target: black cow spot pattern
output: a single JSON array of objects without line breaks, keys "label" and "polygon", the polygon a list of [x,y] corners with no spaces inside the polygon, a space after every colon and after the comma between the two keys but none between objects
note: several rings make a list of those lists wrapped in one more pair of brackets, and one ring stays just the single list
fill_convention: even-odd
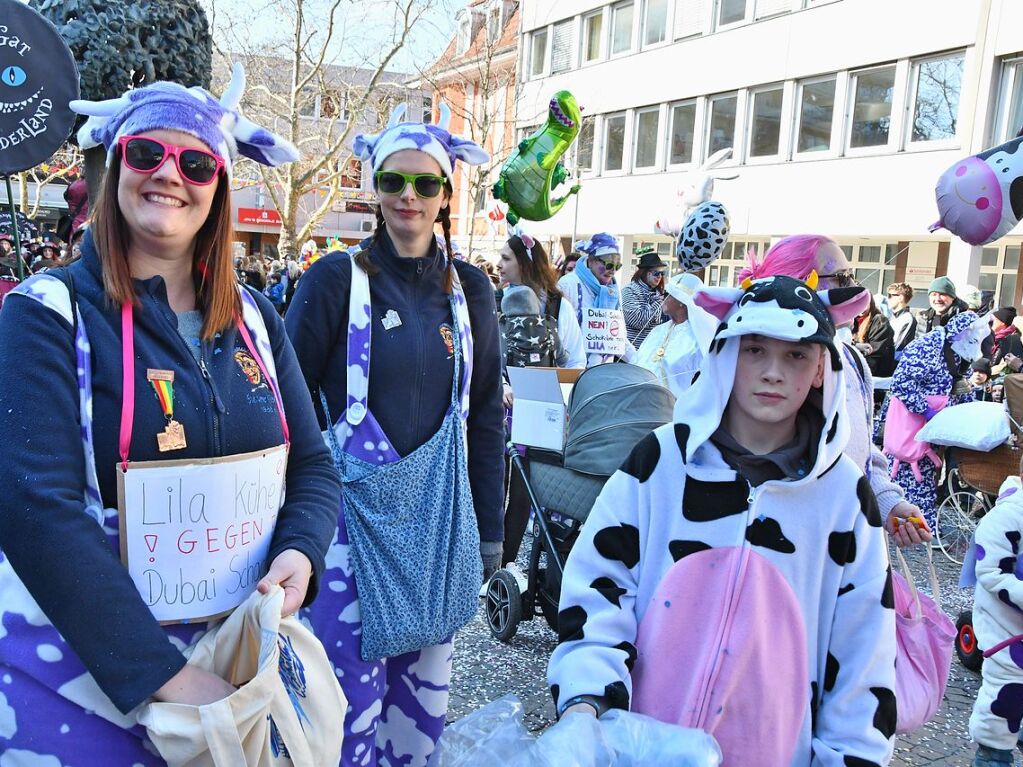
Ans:
[{"label": "black cow spot pattern", "polygon": [[636,662],[638,654],[637,649],[631,642],[624,641],[615,646],[615,648],[626,653],[626,658],[625,663],[627,670],[631,673]]},{"label": "black cow spot pattern", "polygon": [[600,555],[607,559],[621,562],[629,569],[633,568],[638,563],[640,554],[639,537],[639,531],[634,525],[623,524],[616,527],[608,527],[598,531],[594,538],[594,546]]},{"label": "black cow spot pattern", "polygon": [[817,682],[813,681],[811,684],[811,694],[810,707],[812,726],[812,731],[816,733],[816,722],[819,703],[819,690]]},{"label": "black cow spot pattern", "polygon": [[660,459],[661,453],[660,445],[655,433],[650,432],[636,444],[622,465],[620,470],[636,479],[641,483],[646,482],[655,470]]},{"label": "black cow spot pattern", "polygon": [[838,596],[840,597],[847,593],[851,592],[855,588],[854,584],[849,584],[840,588],[838,592]]},{"label": "black cow spot pattern", "polygon": [[560,693],[560,685],[555,684],[550,687],[550,691],[554,704],[556,710],[558,706],[559,697]]},{"label": "black cow spot pattern", "polygon": [[559,641],[564,642],[581,640],[584,636],[583,628],[588,616],[584,608],[580,606],[571,606],[560,611],[558,615],[558,625]]},{"label": "black cow spot pattern", "polygon": [[689,555],[702,551],[712,549],[710,545],[700,541],[684,540],[672,540],[669,544],[669,551],[675,562],[676,562]]},{"label": "black cow spot pattern", "polygon": [[1005,685],[1000,689],[996,698],[991,705],[991,713],[1006,720],[1008,729],[1013,733],[1019,732],[1021,721],[1023,717],[1023,684],[1017,683],[1010,683]]},{"label": "black cow spot pattern", "polygon": [[701,371],[697,370],[692,379],[690,383],[693,384],[699,379]]},{"label": "black cow spot pattern", "polygon": [[882,607],[889,609],[895,609],[893,585],[893,578],[890,566],[887,572],[887,576],[884,588],[882,593],[881,600]]},{"label": "black cow spot pattern", "polygon": [[826,436],[826,444],[830,444],[834,439],[836,435],[838,426],[838,414],[836,413],[833,419],[832,423]]},{"label": "black cow spot pattern", "polygon": [[599,577],[592,582],[590,586],[600,593],[610,603],[621,609],[620,599],[626,592],[626,590],[617,585],[613,580],[607,577]]},{"label": "black cow spot pattern", "polygon": [[882,527],[882,521],[875,494],[871,488],[869,482],[865,476],[861,476],[858,481],[856,490],[862,513],[866,518],[869,525],[873,527]]},{"label": "black cow spot pattern", "polygon": [[685,484],[683,502],[683,515],[685,519],[695,522],[709,522],[745,512],[748,507],[749,488],[745,481],[738,479],[731,482],[707,482],[688,477]]},{"label": "black cow spot pattern", "polygon": [[728,338],[720,338],[713,341],[711,345],[710,352],[714,354],[719,354],[727,342]]},{"label": "black cow spot pattern", "polygon": [[824,690],[829,692],[834,688],[840,669],[840,665],[837,659],[829,652],[827,655],[826,662],[824,682]]},{"label": "black cow spot pattern", "polygon": [[1011,546],[1013,553],[1019,555],[1019,546],[1021,538],[1021,533],[1018,531],[1007,531],[1005,535]]},{"label": "black cow spot pattern", "polygon": [[829,555],[836,564],[840,566],[844,566],[848,563],[855,561],[856,553],[856,543],[854,531],[842,532],[836,532],[830,534],[828,540],[828,547]]},{"label": "black cow spot pattern", "polygon": [[1002,558],[999,562],[999,569],[1002,574],[1014,574],[1017,558],[1018,557],[1013,556]]},{"label": "black cow spot pattern", "polygon": [[628,710],[630,698],[627,687],[623,681],[617,681],[605,686],[604,695],[611,707]]},{"label": "black cow spot pattern", "polygon": [[843,759],[845,767],[881,767],[878,763],[859,757],[851,755],[845,755]]},{"label": "black cow spot pattern", "polygon": [[998,591],[997,595],[1000,601],[1013,608],[1020,611],[1020,607],[1013,602],[1007,589],[1002,589]]},{"label": "black cow spot pattern", "polygon": [[[686,453],[688,441],[690,434],[690,428],[688,424],[680,423],[674,424],[674,431],[676,442],[679,448],[683,463],[686,463]],[[700,374],[698,370],[697,376]],[[694,376],[694,382],[696,380]]]},{"label": "black cow spot pattern", "polygon": [[795,553],[795,546],[783,533],[780,525],[775,519],[769,518],[755,519],[747,528],[745,537],[751,544],[786,554]]},{"label": "black cow spot pattern", "polygon": [[896,700],[894,692],[886,688],[876,687],[871,687],[870,690],[878,700],[878,705],[873,720],[873,725],[886,739],[890,738],[895,734],[897,717]]}]

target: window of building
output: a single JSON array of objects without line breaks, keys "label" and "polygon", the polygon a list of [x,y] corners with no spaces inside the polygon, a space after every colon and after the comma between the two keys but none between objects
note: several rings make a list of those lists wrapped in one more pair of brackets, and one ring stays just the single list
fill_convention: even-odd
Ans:
[{"label": "window of building", "polygon": [[707,157],[722,149],[735,147],[735,137],[737,97],[735,93],[728,95],[714,97],[710,99],[709,108]]},{"label": "window of building", "polygon": [[459,22],[457,34],[457,52],[459,55],[463,54],[468,50],[470,43],[471,19],[466,15]]},{"label": "window of building", "polygon": [[591,170],[593,167],[593,154],[596,117],[583,117],[582,124],[576,146],[577,150],[576,162],[577,166],[580,170]]},{"label": "window of building", "polygon": [[678,39],[701,34],[705,31],[708,5],[707,0],[677,0],[674,12],[674,38]]},{"label": "window of building", "polygon": [[546,70],[547,66],[547,53],[548,31],[546,27],[534,31],[531,38],[530,59],[530,75],[533,77],[541,76]]},{"label": "window of building", "polygon": [[607,116],[604,121],[604,171],[619,171],[623,169],[625,139],[625,128],[626,116],[622,113]]},{"label": "window of building", "polygon": [[982,292],[990,295],[994,308],[1017,305],[1019,299],[1017,288],[1020,282],[1020,246],[1016,245],[984,247],[981,252],[981,270],[977,286]]},{"label": "window of building", "polygon": [[782,87],[776,87],[752,93],[751,101],[752,114],[749,144],[749,157],[769,157],[778,156],[780,149],[781,119],[784,92]]},{"label": "window of building", "polygon": [[603,10],[584,16],[583,24],[582,57],[584,63],[598,60],[602,54],[603,32]]},{"label": "window of building", "polygon": [[765,18],[785,13],[790,11],[792,7],[792,0],[756,0],[755,18],[759,20]]},{"label": "window of building", "polygon": [[354,157],[349,157],[346,163],[340,179],[340,187],[348,189],[362,189],[362,165],[361,161]]},{"label": "window of building", "polygon": [[645,0],[644,5],[643,34],[643,43],[644,47],[661,43],[667,39],[667,27],[668,5],[667,0]]},{"label": "window of building", "polygon": [[747,0],[718,0],[717,26],[721,27],[741,22],[745,20],[746,14]]},{"label": "window of building", "polygon": [[490,43],[495,43],[499,39],[501,31],[501,7],[492,8],[488,15],[487,27],[488,39]]},{"label": "window of building", "polygon": [[693,162],[694,156],[696,105],[695,101],[673,105],[671,109],[671,127],[670,131],[669,164],[685,164]]},{"label": "window of building", "polygon": [[612,13],[611,54],[615,55],[628,52],[632,49],[634,4],[630,2],[613,7]]},{"label": "window of building", "polygon": [[653,108],[637,111],[634,129],[634,142],[635,146],[634,159],[634,168],[651,168],[657,165],[657,152],[659,133],[659,126],[660,110],[658,106]]},{"label": "window of building", "polygon": [[998,109],[991,144],[997,145],[1013,139],[1023,127],[1023,59],[1008,59],[1002,63],[1002,73],[998,101]]},{"label": "window of building", "polygon": [[319,95],[311,88],[303,88],[299,96],[298,103],[298,111],[300,116],[305,117],[317,117],[319,114],[318,105],[319,107]]},{"label": "window of building", "polygon": [[482,181],[474,191],[475,195],[473,207],[474,214],[479,214],[485,212],[487,201],[487,185],[484,178],[480,180]]},{"label": "window of building", "polygon": [[855,73],[852,79],[852,90],[854,94],[849,144],[851,148],[883,146],[889,144],[896,69],[894,65],[882,68]]},{"label": "window of building", "polygon": [[961,52],[954,55],[914,62],[912,72],[912,82],[914,91],[911,142],[927,142],[954,139],[956,135],[959,103],[965,55]]},{"label": "window of building", "polygon": [[575,23],[572,19],[555,24],[553,30],[551,61],[551,71],[553,75],[570,70],[574,64],[573,57],[573,35]]},{"label": "window of building", "polygon": [[796,153],[824,151],[831,149],[831,142],[836,90],[836,78],[832,77],[827,79],[801,83],[799,90],[799,111],[796,147]]},{"label": "window of building", "polygon": [[431,101],[427,100],[424,100],[422,110],[422,117],[421,121],[425,124],[433,123],[433,110]]}]

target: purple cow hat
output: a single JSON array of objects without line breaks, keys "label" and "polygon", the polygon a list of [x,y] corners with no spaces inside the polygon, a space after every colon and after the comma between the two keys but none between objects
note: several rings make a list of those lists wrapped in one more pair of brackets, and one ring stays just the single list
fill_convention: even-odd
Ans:
[{"label": "purple cow hat", "polygon": [[411,149],[422,151],[437,161],[446,177],[450,179],[456,160],[462,160],[471,165],[480,165],[490,160],[490,155],[476,143],[468,139],[452,135],[449,131],[451,112],[447,105],[441,101],[438,124],[426,124],[419,122],[402,122],[408,107],[405,103],[400,104],[393,110],[386,128],[378,134],[358,134],[353,143],[353,152],[364,162],[369,161],[375,174],[389,155],[402,150]]},{"label": "purple cow hat", "polygon": [[158,129],[177,130],[196,137],[224,160],[228,175],[235,159],[240,155],[271,167],[299,159],[300,155],[296,147],[285,139],[253,123],[241,114],[239,106],[245,87],[245,74],[241,64],[236,62],[233,67],[231,80],[220,100],[201,87],[187,88],[176,83],[159,81],[140,89],[129,90],[118,98],[102,101],[73,100],[69,103],[70,110],[89,117],[78,133],[79,144],[84,149],[103,145],[107,151],[107,166],[111,164],[119,137]]}]

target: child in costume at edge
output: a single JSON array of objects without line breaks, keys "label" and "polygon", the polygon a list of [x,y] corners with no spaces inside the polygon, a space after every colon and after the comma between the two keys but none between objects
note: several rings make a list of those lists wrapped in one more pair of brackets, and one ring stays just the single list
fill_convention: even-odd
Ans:
[{"label": "child in costume at edge", "polygon": [[[206,633],[206,622],[160,626],[119,557],[116,463],[172,459],[193,461],[265,450],[290,442],[286,473],[287,493],[274,527],[261,592],[277,581],[286,589],[285,615],[315,598],[334,524],[339,487],[283,323],[265,297],[236,283],[232,262],[230,168],[239,153],[270,166],[298,159],[295,147],[248,121],[237,110],[245,82],[238,66],[220,102],[204,90],[160,81],[105,102],[72,101],[73,110],[91,116],[77,136],[82,147],[105,146],[108,166],[77,261],[65,270],[35,276],[8,296],[0,318],[0,426],[9,452],[0,464],[0,619],[0,755],[3,764],[99,766],[164,764],[131,711],[148,699],[195,706],[214,702],[235,692],[227,680],[186,663],[182,650]],[[187,561],[192,573],[205,573],[201,547]],[[172,396],[161,396],[148,374],[162,373]],[[211,524],[234,510],[204,510]],[[45,408],[36,404],[41,391],[46,393]]]},{"label": "child in costume at edge", "polygon": [[1023,495],[1020,477],[1009,476],[1002,485],[995,506],[979,521],[975,534],[974,566],[975,588],[973,623],[979,647],[994,648],[1005,641],[1004,646],[985,659],[982,669],[982,684],[969,721],[970,736],[979,744],[972,767],[1010,767],[1015,764],[1013,750],[1020,736],[1020,722],[1023,715],[1023,641],[1018,640],[1023,633],[1023,584],[1019,577],[1020,542],[1023,537]]},{"label": "child in costume at edge", "polygon": [[[561,277],[558,282],[558,287],[565,298],[575,310],[578,324],[582,329],[584,311],[589,308],[622,310],[622,305],[619,287],[614,275],[621,266],[621,256],[617,242],[613,236],[607,233],[598,233],[588,240],[575,243],[575,250],[584,255],[577,262],[575,269]],[[614,361],[614,357],[590,352],[587,356],[587,367],[606,362]],[[625,361],[632,362],[637,349],[626,340]]]},{"label": "child in costume at edge", "polygon": [[[303,613],[326,648],[348,702],[342,765],[422,767],[428,761],[445,724],[455,629],[423,645],[375,658],[374,617],[398,625],[417,641],[426,633],[404,630],[412,623],[435,619],[448,628],[443,612],[450,604],[475,614],[481,580],[501,566],[504,491],[503,454],[504,439],[499,331],[493,289],[487,276],[476,267],[452,257],[450,242],[450,180],[458,159],[477,166],[490,158],[477,144],[449,133],[450,110],[443,104],[437,124],[403,121],[405,105],[398,106],[382,133],[355,137],[355,154],[372,165],[379,204],[375,234],[347,252],[329,254],[312,265],[301,281],[285,320],[314,402],[325,400],[332,424],[320,412],[324,429],[332,427],[344,467],[378,469],[342,486],[342,508],[319,602]],[[355,515],[385,511],[393,518],[413,520],[415,531],[403,526],[399,542],[382,530],[367,533]],[[441,564],[471,575],[450,580],[442,593],[422,593],[428,580]],[[414,615],[394,613],[379,585],[393,586],[394,597],[425,607]],[[446,248],[439,247],[433,230],[440,221]],[[358,497],[361,487],[380,501]],[[448,559],[426,562],[420,558],[433,554]],[[400,582],[390,574],[403,566]]]},{"label": "child in costume at edge", "polygon": [[550,661],[548,676],[557,710],[601,715],[607,707],[630,709],[667,722],[704,729],[719,740],[726,764],[762,767],[884,765],[891,759],[896,722],[895,681],[895,615],[886,548],[876,501],[860,468],[841,452],[849,435],[843,395],[846,369],[834,340],[835,325],[856,316],[869,298],[859,286],[816,293],[808,285],[786,276],[748,282],[743,289],[703,288],[693,300],[723,321],[675,420],[644,438],[603,489],[567,561],[559,614],[560,643]]}]

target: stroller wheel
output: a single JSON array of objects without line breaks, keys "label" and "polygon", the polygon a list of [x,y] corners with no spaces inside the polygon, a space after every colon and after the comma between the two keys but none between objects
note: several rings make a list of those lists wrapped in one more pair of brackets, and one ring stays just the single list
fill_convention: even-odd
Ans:
[{"label": "stroller wheel", "polygon": [[522,619],[523,613],[522,596],[516,579],[508,570],[500,569],[490,579],[486,596],[486,618],[492,636],[501,642],[508,642],[513,638]]},{"label": "stroller wheel", "polygon": [[987,501],[983,495],[970,491],[957,491],[952,493],[938,506],[935,532],[937,541],[943,553],[954,563],[961,564],[970,545],[978,519],[987,509]]},{"label": "stroller wheel", "polygon": [[980,671],[983,661],[983,652],[978,645],[972,624],[972,609],[961,612],[956,622],[957,635],[956,642],[956,653],[963,666],[972,671]]}]

